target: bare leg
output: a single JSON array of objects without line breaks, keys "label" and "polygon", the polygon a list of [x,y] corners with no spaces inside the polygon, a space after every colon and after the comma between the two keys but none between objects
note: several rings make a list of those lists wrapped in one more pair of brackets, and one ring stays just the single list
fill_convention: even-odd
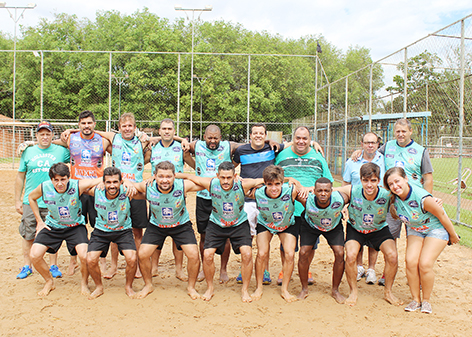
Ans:
[{"label": "bare leg", "polygon": [[29,265],[31,268],[32,264],[30,254],[32,245],[33,245],[34,240],[27,240],[23,239],[22,242],[22,249],[24,261],[24,265]]},{"label": "bare leg", "polygon": [[88,270],[96,286],[95,290],[90,294],[89,299],[94,299],[100,297],[104,293],[101,275],[101,270],[99,266],[99,262],[101,251],[92,251],[87,253],[87,262]]},{"label": "bare leg", "polygon": [[231,250],[230,241],[228,238],[225,245],[224,253],[221,256],[221,260],[220,277],[219,282],[222,283],[226,283],[230,280],[229,279],[227,272],[227,265],[228,263]]},{"label": "bare leg", "polygon": [[125,290],[126,294],[131,298],[135,298],[136,297],[136,293],[134,291],[132,287],[137,266],[137,254],[135,250],[123,250],[123,254],[125,258],[126,262],[126,266],[125,275],[126,275]]},{"label": "bare leg", "polygon": [[70,258],[70,262],[68,270],[68,275],[70,276],[74,275],[75,271],[79,266],[77,260],[77,256],[71,256]]},{"label": "bare leg", "polygon": [[111,255],[111,264],[110,268],[106,274],[105,273],[104,278],[109,279],[111,279],[116,275],[118,266],[118,258],[119,252],[118,247],[116,243],[112,242],[110,245]]},{"label": "bare leg", "polygon": [[48,247],[37,243],[32,245],[31,250],[31,260],[35,268],[40,274],[44,279],[46,283],[43,288],[38,294],[40,296],[48,296],[49,292],[55,289],[54,280],[49,272],[49,268],[47,264],[44,259],[44,256],[48,248]]},{"label": "bare leg", "polygon": [[344,296],[341,295],[339,291],[339,286],[341,282],[344,271],[344,246],[331,246],[335,258],[333,266],[332,285],[332,296],[336,301],[338,303],[342,304],[345,300]]},{"label": "bare leg", "polygon": [[183,258],[184,254],[182,250],[178,250],[176,245],[174,241],[173,244],[173,252],[175,264],[175,268],[176,278],[177,278],[182,281],[187,281],[188,279],[184,272],[183,271]]},{"label": "bare leg", "polygon": [[[136,248],[138,252],[139,250],[143,235],[143,229],[141,228],[133,228],[133,232]],[[141,262],[141,259],[139,259],[135,276],[137,278],[141,278],[142,276],[139,263]]]},{"label": "bare leg", "polygon": [[263,291],[263,281],[264,267],[266,264],[266,260],[268,257],[268,252],[270,249],[270,242],[273,235],[269,231],[265,231],[257,234],[256,239],[258,251],[256,259],[256,269],[255,267],[256,275],[256,290],[251,296],[253,300],[258,300],[262,297]]},{"label": "bare leg", "polygon": [[[205,233],[202,234],[200,234],[199,249],[199,250],[202,262],[204,258],[204,247],[205,237]],[[204,272],[205,271],[201,270],[198,275],[197,280],[199,282],[203,281],[205,279]]]},{"label": "bare leg", "polygon": [[433,268],[436,261],[440,254],[446,246],[447,242],[443,240],[435,238],[428,237],[425,238],[419,261],[419,269],[421,284],[422,288],[423,300],[429,302],[431,295],[434,283],[435,274]]},{"label": "bare leg", "polygon": [[55,254],[49,254],[50,267],[52,265],[57,265],[57,253]]},{"label": "bare leg", "polygon": [[250,283],[252,272],[253,266],[252,251],[252,247],[248,246],[240,246],[241,258],[242,262],[241,263],[241,272],[243,283],[241,291],[241,297],[242,301],[248,303],[252,301],[252,299],[248,292],[248,288]]},{"label": "bare leg", "polygon": [[345,268],[346,276],[350,289],[350,296],[346,299],[344,303],[350,306],[356,305],[358,296],[357,279],[357,256],[359,252],[361,245],[356,240],[350,240],[345,243],[346,255]]},{"label": "bare leg", "polygon": [[136,294],[136,298],[140,299],[145,298],[148,294],[152,293],[154,289],[152,285],[151,263],[150,259],[152,254],[153,254],[158,245],[144,244],[140,246],[138,255],[139,257],[139,263],[141,267],[142,276],[145,283],[145,285],[141,291]]},{"label": "bare leg", "polygon": [[298,270],[300,280],[302,288],[301,292],[298,296],[299,299],[305,299],[308,295],[309,292],[308,287],[308,277],[309,265],[310,265],[309,261],[309,257],[310,253],[313,249],[313,246],[301,246],[299,253]]},{"label": "bare leg", "polygon": [[371,247],[369,247],[368,250],[368,257],[369,269],[374,269],[375,271],[375,266],[377,261],[378,255],[378,251]]},{"label": "bare leg", "polygon": [[205,249],[203,261],[203,270],[205,275],[205,279],[207,284],[207,289],[205,293],[202,297],[204,301],[210,301],[214,294],[214,272],[215,274],[214,256],[216,249],[214,248]]},{"label": "bare leg", "polygon": [[418,236],[411,235],[407,237],[407,244],[405,256],[406,262],[406,269],[407,279],[411,294],[413,298],[417,303],[421,303],[420,288],[420,284],[419,263],[421,252],[423,245],[424,239]]},{"label": "bare leg", "polygon": [[187,257],[188,261],[187,265],[188,283],[188,288],[187,288],[189,296],[194,300],[201,297],[198,293],[195,288],[197,277],[200,267],[200,259],[197,245],[193,244],[189,244],[187,245],[182,245],[181,247]]},{"label": "bare leg", "polygon": [[281,295],[288,303],[293,302],[297,300],[297,298],[288,292],[288,286],[293,272],[294,266],[294,262],[295,248],[297,241],[297,237],[291,234],[285,233],[279,233],[279,237],[283,245],[284,249],[284,265],[282,266],[283,270],[283,279],[281,289]]},{"label": "bare leg", "polygon": [[89,274],[87,266],[87,254],[88,244],[85,243],[76,245],[75,250],[77,251],[77,255],[81,263],[80,267],[81,273],[81,294],[88,297],[90,295],[90,291],[88,285],[88,278]]},{"label": "bare leg", "polygon": [[386,240],[381,244],[380,249],[384,255],[385,259],[385,284],[384,297],[386,301],[393,305],[400,305],[404,303],[394,296],[392,292],[393,283],[397,272],[398,266],[398,257],[395,242],[394,240]]},{"label": "bare leg", "polygon": [[160,256],[160,251],[156,250],[155,250],[151,257],[151,267],[152,275],[153,277],[158,276],[158,268]]},{"label": "bare leg", "polygon": [[[309,256],[309,263],[308,265],[310,266],[313,260],[315,254],[315,250],[312,249]],[[308,280],[308,284],[311,285],[314,283],[313,278],[310,278],[309,276]],[[308,271],[309,273],[309,270]]]},{"label": "bare leg", "polygon": [[359,253],[357,257],[357,266],[363,266],[363,246],[361,246],[359,250]]}]

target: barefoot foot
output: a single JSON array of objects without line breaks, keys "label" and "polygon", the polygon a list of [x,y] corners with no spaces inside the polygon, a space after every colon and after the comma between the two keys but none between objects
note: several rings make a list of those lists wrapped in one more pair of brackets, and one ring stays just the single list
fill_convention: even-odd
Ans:
[{"label": "barefoot foot", "polygon": [[247,303],[248,303],[252,302],[252,298],[249,294],[247,290],[246,291],[242,291],[242,295],[241,296],[242,302]]},{"label": "barefoot foot", "polygon": [[220,274],[219,282],[220,284],[224,284],[228,282],[229,280],[229,279],[228,275],[226,271],[221,271]]},{"label": "barefoot foot", "polygon": [[68,275],[70,276],[74,275],[76,269],[79,267],[76,261],[71,261],[69,265],[68,271]]},{"label": "barefoot foot", "polygon": [[47,281],[46,282],[46,283],[41,291],[39,292],[38,293],[39,296],[44,297],[48,295],[51,291],[55,289],[54,281],[52,279]]},{"label": "barefoot foot", "polygon": [[281,297],[287,302],[289,303],[294,302],[298,300],[298,298],[290,294],[288,291],[284,292],[282,290],[281,295]]},{"label": "barefoot foot", "polygon": [[340,294],[338,290],[332,290],[332,292],[331,296],[335,299],[337,303],[341,304],[345,302],[345,297]]},{"label": "barefoot foot", "polygon": [[258,288],[257,288],[253,294],[251,296],[252,300],[256,301],[257,300],[261,299],[263,292],[263,290]]},{"label": "barefoot foot", "polygon": [[104,276],[105,279],[112,279],[117,273],[117,268],[115,267],[116,268],[111,267],[108,271],[108,272],[105,273]]},{"label": "barefoot foot", "polygon": [[88,284],[82,284],[81,287],[81,294],[87,297],[89,297],[91,294],[90,290],[88,286]]},{"label": "barefoot foot", "polygon": [[159,275],[158,270],[158,268],[153,268],[151,273],[152,277],[157,277]]},{"label": "barefoot foot", "polygon": [[305,299],[308,295],[309,292],[308,289],[302,289],[302,290],[298,296],[298,299],[301,300]]},{"label": "barefoot foot", "polygon": [[385,294],[384,299],[389,303],[393,305],[402,305],[403,303],[404,302],[400,300],[394,296],[391,292],[389,293],[385,292]]},{"label": "barefoot foot", "polygon": [[95,299],[102,295],[104,293],[103,288],[104,287],[97,287],[89,296],[88,298],[91,300]]},{"label": "barefoot foot", "polygon": [[349,306],[355,306],[357,302],[357,294],[350,294],[350,296],[344,301],[344,305],[345,304]]},{"label": "barefoot foot", "polygon": [[197,289],[192,288],[190,289],[188,289],[188,294],[192,300],[194,300],[202,297],[200,295],[196,290]]},{"label": "barefoot foot", "polygon": [[154,288],[151,286],[145,286],[141,291],[136,294],[136,298],[138,299],[142,299],[146,297],[149,294],[153,292]]},{"label": "barefoot foot", "polygon": [[130,297],[132,299],[136,298],[136,294],[132,288],[130,287],[125,287],[125,292],[129,298]]},{"label": "barefoot foot", "polygon": [[212,289],[207,289],[207,290],[204,294],[203,296],[202,294],[202,299],[205,301],[210,301],[214,295],[214,290]]},{"label": "barefoot foot", "polygon": [[205,278],[205,276],[203,271],[204,270],[200,271],[197,277],[197,281],[200,282],[202,282]]},{"label": "barefoot foot", "polygon": [[176,275],[175,273],[176,278],[180,280],[185,282],[188,281],[188,277],[184,274],[183,270],[176,270]]}]

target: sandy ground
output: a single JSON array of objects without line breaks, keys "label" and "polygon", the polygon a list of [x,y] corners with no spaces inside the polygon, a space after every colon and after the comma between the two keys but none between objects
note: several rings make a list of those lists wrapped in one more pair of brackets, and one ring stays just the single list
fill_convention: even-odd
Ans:
[{"label": "sandy ground", "polygon": [[[199,336],[302,336],[313,335],[336,336],[470,336],[472,329],[472,296],[469,292],[472,287],[472,250],[458,245],[446,248],[441,255],[435,268],[437,275],[432,298],[433,314],[405,313],[402,307],[393,307],[383,300],[383,288],[376,285],[366,285],[363,279],[358,284],[360,289],[358,305],[352,308],[338,304],[329,296],[331,280],[332,253],[323,238],[311,267],[315,281],[306,300],[288,304],[280,297],[278,285],[265,286],[264,297],[259,301],[247,304],[240,301],[240,285],[236,284],[235,278],[239,271],[240,258],[232,253],[228,269],[231,279],[228,284],[217,284],[215,297],[208,303],[201,300],[192,301],[186,294],[186,284],[175,278],[172,256],[169,241],[164,248],[160,266],[160,274],[152,280],[156,290],[143,300],[131,300],[124,294],[124,259],[120,259],[121,268],[113,280],[104,280],[105,294],[92,302],[81,295],[79,290],[80,278],[79,273],[56,280],[56,288],[47,298],[38,298],[37,293],[43,287],[43,280],[37,272],[23,281],[14,279],[23,263],[21,252],[21,239],[18,233],[20,215],[15,212],[13,199],[15,171],[1,170],[2,177],[0,184],[0,227],[3,233],[0,239],[1,248],[0,334],[6,336],[76,336],[80,335],[145,336],[176,336],[188,333]],[[394,288],[395,295],[408,304],[411,298],[406,281],[404,262],[405,242],[403,233],[399,245],[400,266]],[[270,267],[273,280],[281,269],[278,248],[278,238],[273,238]],[[59,252],[59,265],[62,271],[66,272],[69,259],[64,245]],[[299,280],[295,271],[290,288],[292,293],[297,294],[300,290]],[[188,200],[189,213],[194,215],[195,195],[189,195]],[[134,282],[134,291],[140,290],[144,284],[140,278]],[[348,286],[344,278],[340,290],[346,296],[348,292]],[[199,283],[196,289],[202,294],[206,287],[204,283]],[[380,261],[376,268],[377,274],[381,274],[384,264]],[[255,287],[255,279],[253,275],[250,288],[252,293]],[[217,275],[220,262],[217,257]]]}]

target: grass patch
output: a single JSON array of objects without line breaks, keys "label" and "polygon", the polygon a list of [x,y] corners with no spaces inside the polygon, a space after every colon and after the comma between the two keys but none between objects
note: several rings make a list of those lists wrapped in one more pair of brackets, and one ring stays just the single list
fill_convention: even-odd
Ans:
[{"label": "grass patch", "polygon": [[[472,249],[472,229],[458,224],[453,223],[456,231],[461,237],[460,244],[468,247]],[[472,212],[467,210],[461,209],[460,221],[467,224],[472,224]],[[451,219],[455,219],[456,215],[456,207],[454,206],[443,204],[443,206],[447,214]]]},{"label": "grass patch", "polygon": [[[454,158],[431,158],[432,165],[434,170],[433,174],[434,186],[434,190],[449,194],[458,186],[448,182],[458,177],[458,158],[456,157]],[[472,168],[472,158],[462,158],[462,169],[468,168]],[[472,189],[466,189],[461,195],[462,198],[468,199],[472,200]],[[467,182],[470,186],[472,183],[472,177]]]}]

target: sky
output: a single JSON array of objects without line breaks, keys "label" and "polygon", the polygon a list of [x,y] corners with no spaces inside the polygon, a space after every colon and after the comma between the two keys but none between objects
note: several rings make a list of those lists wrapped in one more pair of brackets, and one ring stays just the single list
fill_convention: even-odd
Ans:
[{"label": "sky", "polygon": [[[472,13],[472,2],[468,0],[331,0],[251,0],[205,0],[201,1],[185,0],[153,0],[115,1],[95,0],[68,1],[60,0],[36,0],[36,9],[26,11],[18,24],[25,26],[35,26],[42,17],[52,21],[57,13],[75,14],[79,18],[86,17],[93,21],[98,10],[115,10],[125,14],[131,14],[146,7],[153,13],[172,22],[179,17],[185,17],[185,13],[175,11],[173,6],[180,5],[184,8],[203,8],[207,5],[213,5],[213,11],[202,13],[201,19],[207,21],[223,20],[241,24],[244,28],[254,31],[266,31],[272,34],[279,34],[286,38],[297,38],[307,35],[323,35],[327,41],[344,51],[350,46],[362,46],[370,49],[373,60],[378,60],[431,33]],[[6,9],[0,9],[0,31],[13,35],[14,25]],[[7,0],[7,6],[27,6],[29,0]]]}]

